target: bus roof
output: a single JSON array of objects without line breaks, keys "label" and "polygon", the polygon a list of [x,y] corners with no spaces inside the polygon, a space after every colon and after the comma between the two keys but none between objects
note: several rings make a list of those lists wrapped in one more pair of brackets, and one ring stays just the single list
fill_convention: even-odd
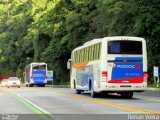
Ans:
[{"label": "bus roof", "polygon": [[33,62],[28,65],[27,66],[34,64],[37,64],[42,65],[47,63],[41,62]]},{"label": "bus roof", "polygon": [[74,51],[78,50],[85,47],[98,43],[99,43],[105,40],[107,41],[112,40],[130,40],[135,41],[133,40],[138,41],[136,40],[143,41],[144,39],[140,37],[124,36],[110,36],[112,37],[107,37],[95,39],[89,41],[85,43],[81,46],[78,47],[73,50]]},{"label": "bus roof", "polygon": [[43,62],[32,62],[34,63],[30,63],[33,64],[47,64]]}]

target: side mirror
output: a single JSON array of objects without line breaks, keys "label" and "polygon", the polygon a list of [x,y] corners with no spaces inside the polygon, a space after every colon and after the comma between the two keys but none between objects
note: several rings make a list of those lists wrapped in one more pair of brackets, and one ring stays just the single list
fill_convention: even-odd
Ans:
[{"label": "side mirror", "polygon": [[71,69],[71,59],[69,59],[67,63],[67,69]]}]

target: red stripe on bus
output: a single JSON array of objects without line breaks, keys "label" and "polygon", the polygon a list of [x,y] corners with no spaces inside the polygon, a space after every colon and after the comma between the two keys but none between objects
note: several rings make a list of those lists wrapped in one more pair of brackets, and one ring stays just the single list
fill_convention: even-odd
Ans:
[{"label": "red stripe on bus", "polygon": [[142,83],[144,81],[143,78],[144,77],[130,77],[126,78],[121,78],[109,80],[108,83]]}]

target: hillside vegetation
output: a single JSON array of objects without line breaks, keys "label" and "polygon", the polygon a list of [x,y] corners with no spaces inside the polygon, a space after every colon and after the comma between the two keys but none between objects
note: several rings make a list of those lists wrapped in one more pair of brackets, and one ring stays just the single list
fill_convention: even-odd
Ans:
[{"label": "hillside vegetation", "polygon": [[153,65],[160,65],[160,0],[148,0],[150,1],[142,0],[0,0],[0,74],[7,74],[16,73],[18,76],[22,76],[22,74],[26,65],[32,62],[47,62],[49,69],[54,70],[55,83],[60,84],[64,83],[69,81],[69,72],[66,68],[66,63],[70,56],[71,51],[76,47],[91,39],[96,38],[100,38],[106,36],[122,36],[122,35],[143,37],[147,40],[148,58],[148,66],[151,77],[152,75]]}]

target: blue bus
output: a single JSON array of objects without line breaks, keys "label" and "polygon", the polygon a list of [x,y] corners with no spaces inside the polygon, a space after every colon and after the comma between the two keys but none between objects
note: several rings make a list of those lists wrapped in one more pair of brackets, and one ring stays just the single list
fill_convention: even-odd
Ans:
[{"label": "blue bus", "polygon": [[47,64],[45,63],[32,63],[28,65],[25,67],[24,77],[25,85],[31,87],[33,87],[35,85],[43,87],[45,87],[45,86],[47,82],[47,75],[46,77],[47,71]]}]

